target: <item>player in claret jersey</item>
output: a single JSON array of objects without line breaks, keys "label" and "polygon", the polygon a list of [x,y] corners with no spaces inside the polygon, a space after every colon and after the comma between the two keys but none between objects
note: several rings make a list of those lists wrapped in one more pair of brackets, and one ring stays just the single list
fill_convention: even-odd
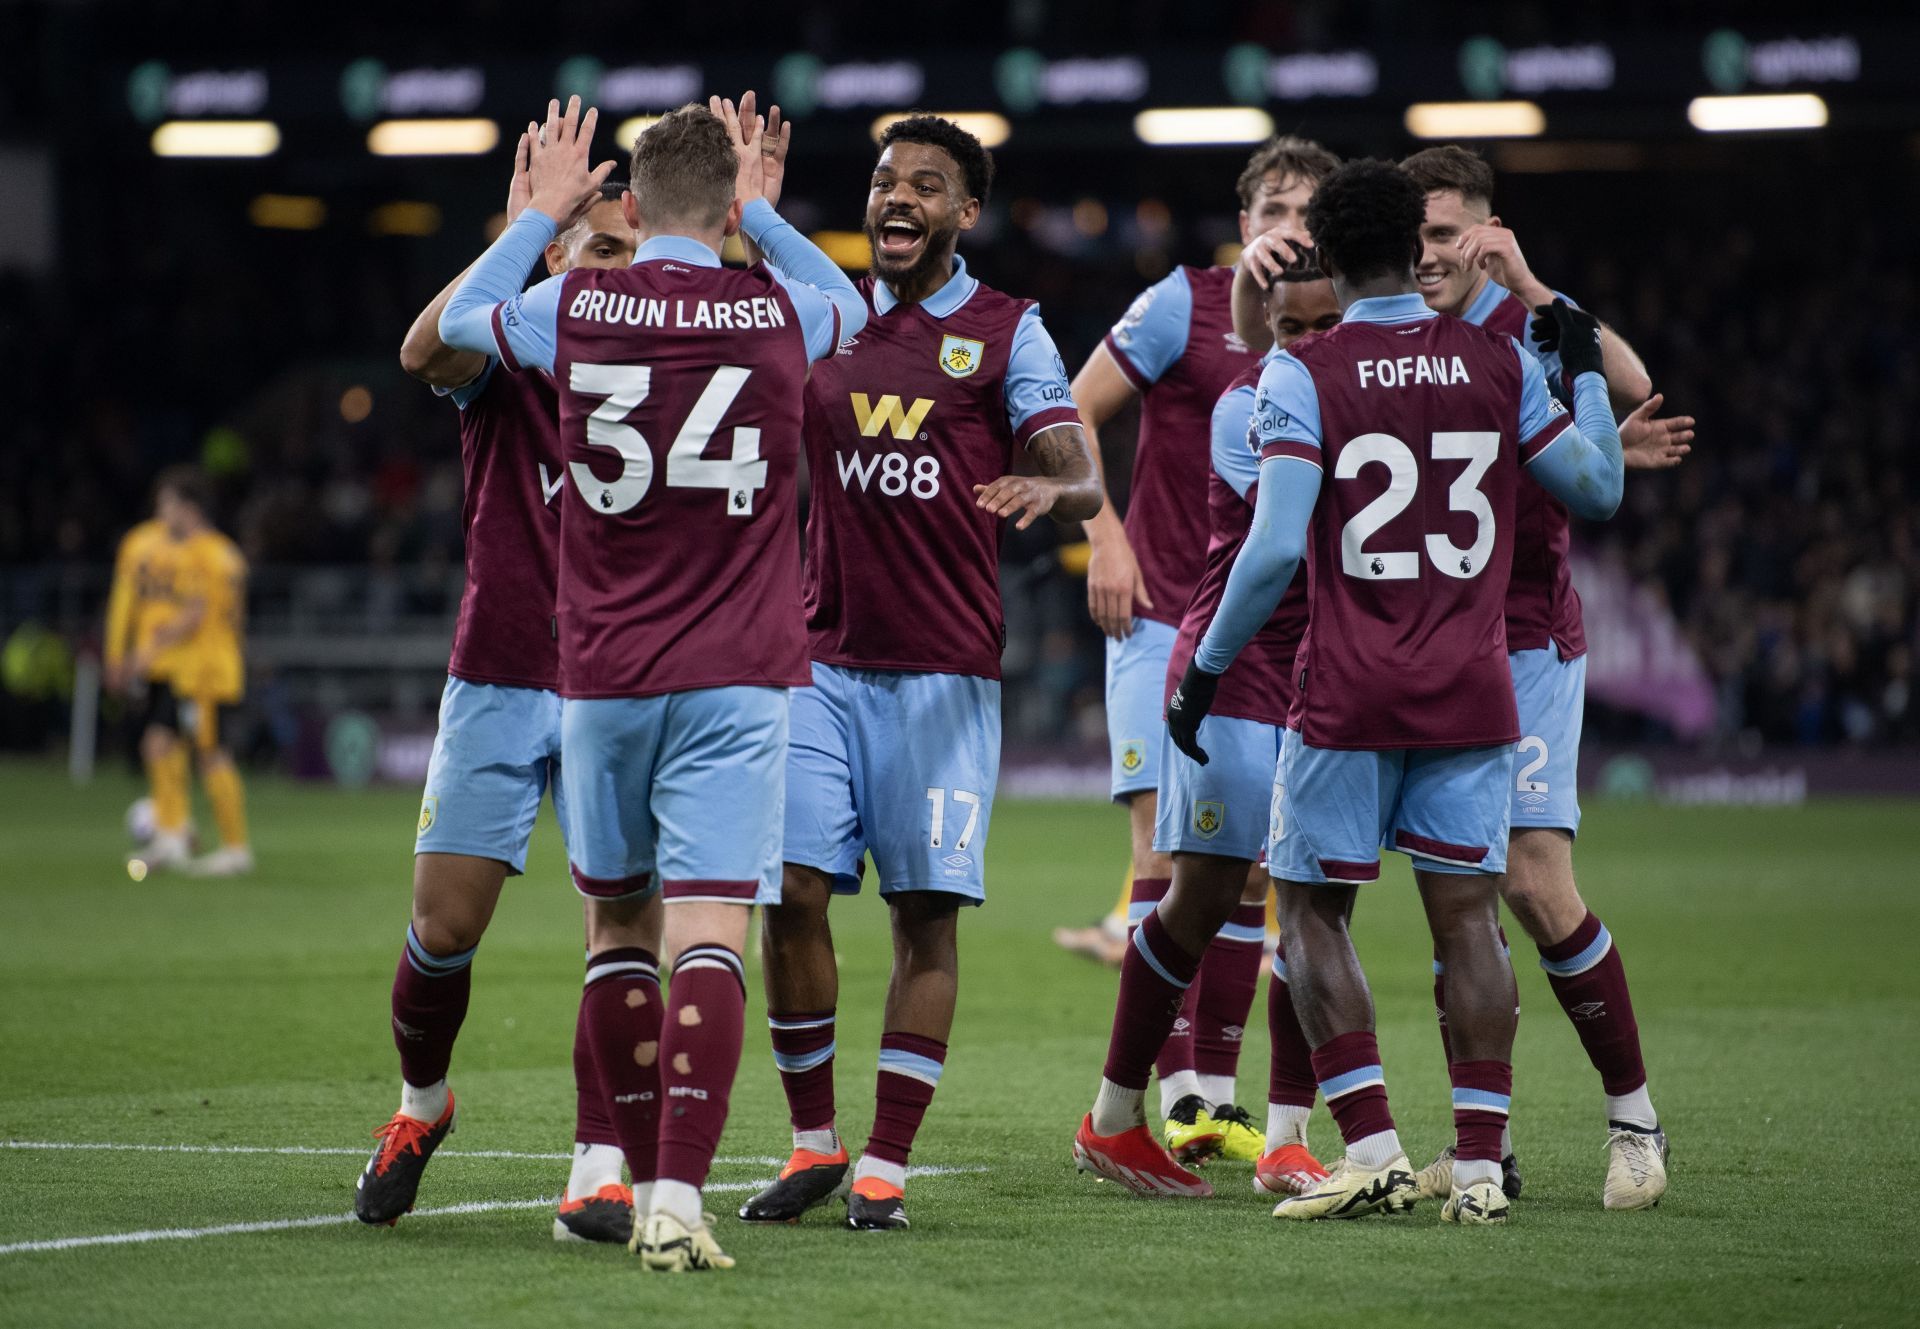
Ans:
[{"label": "player in claret jersey", "polygon": [[[559,384],[564,487],[558,582],[561,735],[568,768],[567,839],[574,883],[589,898],[598,949],[588,962],[586,1037],[634,1183],[634,1250],[650,1270],[731,1268],[702,1215],[701,1193],[723,1125],[742,1040],[744,978],[740,957],[752,903],[777,901],[789,688],[807,683],[795,497],[807,368],[863,326],[866,309],[848,279],[765,203],[759,118],[689,106],[665,116],[637,139],[623,209],[640,240],[633,265],[616,271],[570,271],[515,295],[530,260],[593,197],[612,164],[586,169],[594,112],[579,118],[577,99],[563,116],[555,105],[530,155],[531,204],[470,272],[439,322],[448,345],[497,353],[505,366],[550,370]],[[719,247],[737,230],[753,238],[770,262],[734,271],[719,266]],[[674,975],[663,1004],[656,972],[663,937]]]},{"label": "player in claret jersey", "polygon": [[[1269,805],[1287,714],[1293,698],[1292,664],[1307,618],[1305,585],[1296,583],[1228,672],[1201,736],[1214,760],[1204,766],[1174,748],[1162,729],[1159,755],[1162,783],[1154,848],[1172,857],[1171,897],[1206,899],[1205,908],[1163,911],[1166,918],[1224,919],[1217,934],[1176,937],[1178,944],[1213,957],[1225,945],[1250,947],[1255,964],[1239,1008],[1242,1022],[1254,996],[1268,878],[1264,864]],[[1208,491],[1210,538],[1205,568],[1185,611],[1163,688],[1171,693],[1220,603],[1232,565],[1250,529],[1257,493],[1259,460],[1251,429],[1256,385],[1269,355],[1243,373],[1221,397],[1212,416],[1212,467]],[[1269,990],[1271,1065],[1266,1130],[1256,1171],[1255,1188],[1271,1194],[1298,1194],[1328,1175],[1306,1148],[1306,1125],[1316,1091],[1309,1052],[1292,1007],[1284,959],[1276,954]],[[1084,1123],[1075,1150],[1077,1164],[1143,1193],[1207,1193],[1208,1185],[1174,1161],[1130,1115]],[[1306,250],[1261,293],[1276,349],[1337,325],[1341,314],[1330,283]],[[1105,1079],[1143,1088],[1166,1022],[1157,1008],[1141,1012],[1129,1002],[1116,1011]],[[1200,982],[1215,982],[1226,969],[1207,960],[1201,966]],[[1215,1105],[1209,1120],[1218,1120],[1227,1110]],[[1139,987],[1123,985],[1123,995],[1138,996]]]},{"label": "player in claret jersey", "polygon": [[[1237,268],[1182,266],[1138,297],[1073,380],[1074,397],[1090,435],[1139,395],[1141,418],[1125,524],[1107,507],[1089,525],[1088,605],[1107,638],[1106,706],[1112,765],[1112,796],[1128,806],[1133,875],[1123,920],[1136,921],[1169,890],[1171,862],[1154,844],[1160,770],[1161,709],[1168,657],[1185,608],[1207,559],[1207,421],[1222,392],[1255,358],[1231,327],[1229,300]],[[1224,1031],[1244,1024],[1261,957],[1233,938],[1224,938],[1191,992],[1180,1030],[1159,1055],[1161,1111],[1170,1138],[1251,1160],[1259,1151],[1259,1133],[1233,1112],[1216,1122],[1210,1110],[1231,1103],[1238,1047]],[[1242,264],[1271,263],[1267,233],[1288,225],[1298,228],[1315,186],[1339,161],[1312,141],[1286,135],[1267,142],[1250,157],[1238,180],[1240,239],[1249,246]],[[1088,950],[1118,943],[1119,918],[1111,914],[1100,930],[1058,932],[1061,943]]]},{"label": "player in claret jersey", "polygon": [[[1580,604],[1569,573],[1569,510],[1538,485],[1526,484],[1516,494],[1515,557],[1506,610],[1507,634],[1521,733],[1510,787],[1512,830],[1502,897],[1539,950],[1541,966],[1601,1078],[1609,1133],[1609,1167],[1602,1197],[1606,1209],[1639,1209],[1655,1204],[1666,1189],[1666,1140],[1650,1099],[1633,1006],[1618,948],[1575,887],[1570,848],[1578,829],[1577,762],[1584,706],[1587,649]],[[1567,401],[1561,357],[1529,335],[1529,309],[1557,296],[1529,268],[1514,233],[1491,214],[1493,171],[1479,156],[1458,146],[1426,148],[1400,163],[1426,197],[1422,256],[1416,271],[1423,297],[1433,309],[1520,339],[1541,362],[1551,390]],[[1603,326],[1600,334],[1607,384],[1615,410],[1628,413],[1619,425],[1628,466],[1653,469],[1676,465],[1690,448],[1692,419],[1656,416],[1661,404],[1638,357],[1616,332]],[[1445,1152],[1420,1175],[1424,1192],[1446,1195],[1451,1159]],[[1509,1190],[1517,1194],[1519,1177],[1507,1148]],[[1436,1006],[1447,978],[1436,965]]]},{"label": "player in claret jersey", "polygon": [[[466,1011],[472,960],[508,875],[521,875],[541,797],[548,790],[564,822],[556,645],[551,632],[561,519],[555,496],[562,477],[557,390],[547,374],[507,370],[496,355],[452,348],[439,339],[438,319],[462,279],[454,278],[416,318],[401,347],[402,366],[457,405],[465,486],[463,517],[466,577],[417,834],[411,921],[392,991],[392,1026],[402,1065],[402,1099],[356,1192],[356,1212],[367,1223],[392,1223],[412,1205],[427,1160],[453,1122],[453,1100],[445,1082],[452,1049]],[[573,1048],[577,1109],[573,1162],[554,1226],[555,1238],[626,1242],[631,1236],[631,1194],[621,1182],[622,1157],[586,1042],[584,999]],[[632,260],[636,240],[620,204],[621,189],[608,186],[580,220],[553,238],[540,256],[549,275],[579,268],[623,268]],[[510,223],[530,200],[529,134],[521,135],[507,204]],[[598,950],[588,909],[587,950]]]},{"label": "player in claret jersey", "polygon": [[[891,917],[895,952],[880,1047],[875,1124],[852,1179],[847,1222],[858,1230],[906,1228],[903,1190],[910,1148],[942,1074],[956,1001],[958,911],[984,901],[984,861],[999,759],[1002,616],[996,569],[1004,519],[1084,521],[1100,504],[1094,468],[1059,358],[1033,303],[999,293],[972,276],[955,252],[959,234],[975,225],[991,185],[992,158],[974,137],[945,119],[916,115],[888,127],[870,184],[865,220],[874,270],[861,289],[872,310],[864,329],[816,368],[807,388],[806,433],[813,488],[807,535],[806,601],[813,687],[794,694],[782,901],[765,915],[765,972],[774,1055],[790,1105],[795,1151],[778,1181],[739,1211],[744,1221],[788,1223],[844,1186],[849,1159],[835,1130],[833,1067],[837,972],[827,909],[832,892],[857,892],[867,854]],[[1023,447],[1037,475],[1010,474]]]},{"label": "player in claret jersey", "polygon": [[[1309,1191],[1280,1201],[1276,1218],[1336,1218],[1407,1209],[1419,1193],[1389,1111],[1367,986],[1346,928],[1358,885],[1376,879],[1382,843],[1413,856],[1423,904],[1446,972],[1457,1156],[1443,1220],[1504,1222],[1510,1205],[1501,1187],[1501,1132],[1510,1099],[1516,988],[1498,933],[1496,877],[1505,867],[1512,746],[1519,733],[1506,657],[1504,615],[1521,466],[1583,517],[1606,518],[1619,503],[1623,462],[1600,368],[1597,322],[1559,301],[1541,308],[1572,378],[1577,426],[1548,391],[1539,365],[1510,338],[1435,315],[1420,298],[1414,275],[1424,200],[1409,178],[1385,162],[1349,163],[1320,186],[1307,223],[1345,313],[1340,327],[1277,355],[1262,373],[1254,410],[1262,461],[1256,516],[1214,621],[1167,707],[1171,739],[1198,762],[1208,759],[1197,733],[1230,662],[1274,611],[1303,557],[1308,563],[1309,623],[1296,660],[1296,688],[1274,793],[1268,856],[1279,889],[1287,967],[1318,1082],[1347,1144],[1346,1165]],[[1136,984],[1143,1007],[1170,1002],[1199,959],[1176,938],[1192,935],[1182,899],[1143,922],[1123,981]],[[1138,1090],[1106,1081],[1100,1095],[1138,1106]]]}]

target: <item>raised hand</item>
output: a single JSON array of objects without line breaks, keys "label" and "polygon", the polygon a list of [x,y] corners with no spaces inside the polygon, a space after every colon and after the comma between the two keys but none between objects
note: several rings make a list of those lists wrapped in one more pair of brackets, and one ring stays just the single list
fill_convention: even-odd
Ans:
[{"label": "raised hand", "polygon": [[529,122],[528,126],[520,135],[516,146],[513,172],[510,184],[505,213],[507,223],[511,225],[530,204],[532,189],[529,171],[531,143],[538,137],[539,127],[533,122]]},{"label": "raised hand", "polygon": [[1493,280],[1513,293],[1530,306],[1544,304],[1552,299],[1552,292],[1532,274],[1513,231],[1499,225],[1483,224],[1468,228],[1459,239],[1459,251],[1464,264],[1484,270]]},{"label": "raised hand", "polygon": [[1604,373],[1598,319],[1591,313],[1571,306],[1564,299],[1556,298],[1535,308],[1530,327],[1534,341],[1545,353],[1559,352],[1562,367],[1569,381],[1583,372]]},{"label": "raised hand", "polygon": [[529,205],[555,219],[561,231],[577,222],[599,197],[600,188],[616,166],[611,159],[590,170],[588,163],[593,133],[597,123],[597,108],[588,108],[582,116],[578,95],[570,98],[563,113],[557,100],[550,101],[546,121],[528,141]]},{"label": "raised hand", "polygon": [[765,196],[765,164],[760,141],[763,125],[760,117],[752,112],[754,93],[749,90],[738,108],[732,100],[714,96],[709,98],[709,110],[725,124],[737,158],[736,199],[743,204]]},{"label": "raised hand", "polygon": [[1657,392],[1621,421],[1619,427],[1625,466],[1634,469],[1660,470],[1676,466],[1690,453],[1696,420],[1690,416],[1655,418],[1665,398]]},{"label": "raised hand", "polygon": [[1300,261],[1303,252],[1312,248],[1311,238],[1288,223],[1258,235],[1243,249],[1240,263],[1262,290],[1269,289],[1285,270]]}]

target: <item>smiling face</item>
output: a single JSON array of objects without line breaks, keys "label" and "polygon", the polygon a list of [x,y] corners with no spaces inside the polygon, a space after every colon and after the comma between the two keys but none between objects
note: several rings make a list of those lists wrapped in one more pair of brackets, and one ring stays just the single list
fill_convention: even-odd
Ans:
[{"label": "smiling face", "polygon": [[968,195],[960,166],[945,149],[926,144],[898,140],[884,149],[873,173],[865,218],[874,274],[894,287],[916,285],[948,270],[960,231],[973,228],[979,217],[980,203]]},{"label": "smiling face", "polygon": [[1458,316],[1466,310],[1485,279],[1482,272],[1463,263],[1458,242],[1467,229],[1490,221],[1487,205],[1469,201],[1457,190],[1439,190],[1426,194],[1425,220],[1420,230],[1422,249],[1416,272],[1420,293],[1430,308],[1440,313]]}]

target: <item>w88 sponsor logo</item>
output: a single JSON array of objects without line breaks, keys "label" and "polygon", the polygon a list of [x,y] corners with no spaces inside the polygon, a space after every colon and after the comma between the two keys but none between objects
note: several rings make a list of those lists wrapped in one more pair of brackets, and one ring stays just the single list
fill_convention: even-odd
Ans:
[{"label": "w88 sponsor logo", "polygon": [[835,458],[843,489],[857,488],[863,493],[875,490],[886,497],[897,497],[907,494],[922,500],[931,500],[940,492],[940,468],[938,459],[929,455],[911,457],[901,452],[861,454],[836,451]]}]

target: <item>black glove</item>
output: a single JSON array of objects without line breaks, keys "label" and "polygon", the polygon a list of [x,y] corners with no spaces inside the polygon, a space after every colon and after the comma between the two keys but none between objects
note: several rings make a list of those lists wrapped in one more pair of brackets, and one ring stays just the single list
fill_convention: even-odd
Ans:
[{"label": "black glove", "polygon": [[1551,304],[1536,307],[1531,325],[1533,339],[1544,352],[1558,352],[1561,364],[1569,382],[1583,372],[1603,373],[1598,319],[1586,311],[1572,307],[1558,297]]},{"label": "black glove", "polygon": [[1220,676],[1206,672],[1195,663],[1190,663],[1167,704],[1165,716],[1170,736],[1176,747],[1200,765],[1208,764],[1209,756],[1199,743],[1197,735],[1201,724],[1214,702]]}]

